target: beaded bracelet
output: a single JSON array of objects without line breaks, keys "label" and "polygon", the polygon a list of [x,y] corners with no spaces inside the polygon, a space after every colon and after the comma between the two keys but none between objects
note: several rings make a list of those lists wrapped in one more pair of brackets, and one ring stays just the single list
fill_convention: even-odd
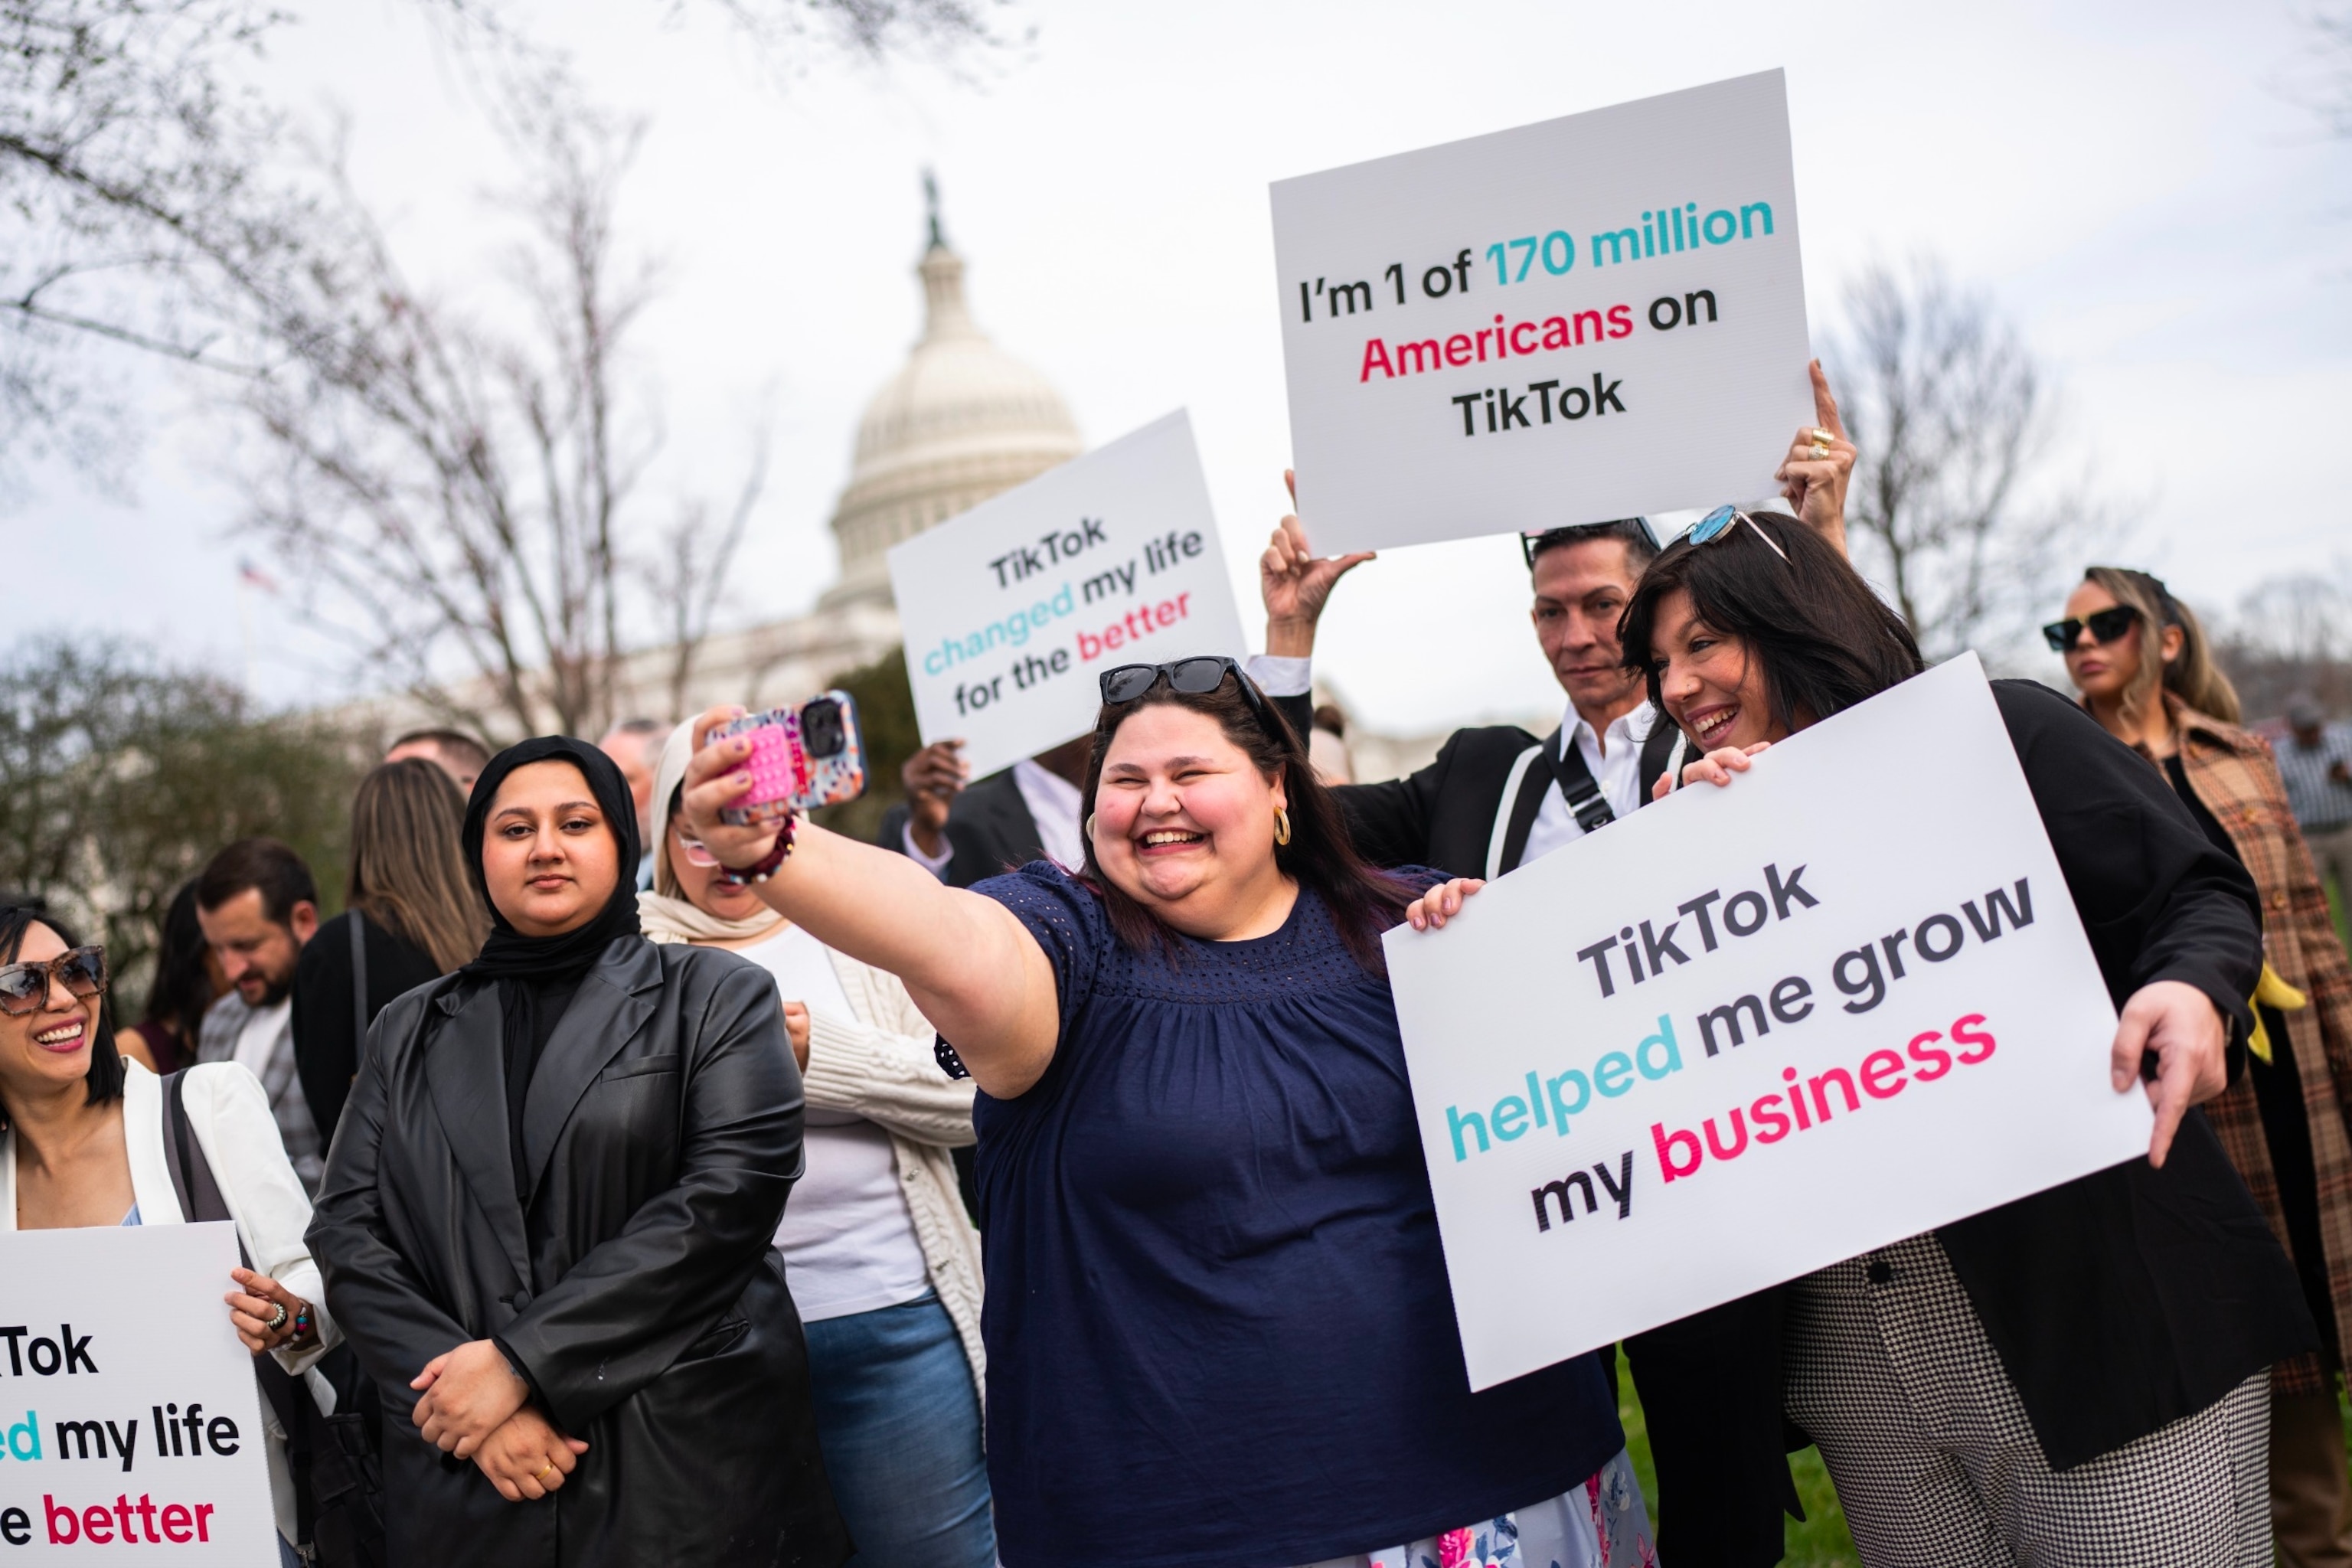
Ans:
[{"label": "beaded bracelet", "polygon": [[788,814],[781,822],[772,848],[761,861],[752,866],[740,869],[720,865],[717,869],[717,880],[724,885],[738,888],[763,883],[774,875],[793,852],[797,814]]}]

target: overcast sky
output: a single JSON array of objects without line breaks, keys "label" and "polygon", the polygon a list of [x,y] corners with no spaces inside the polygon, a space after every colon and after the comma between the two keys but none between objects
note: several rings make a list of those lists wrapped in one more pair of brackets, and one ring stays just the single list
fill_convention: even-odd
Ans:
[{"label": "overcast sky", "polygon": [[[670,288],[638,344],[668,406],[668,456],[654,491],[731,489],[758,411],[773,409],[776,474],[745,560],[736,618],[772,618],[807,606],[835,573],[829,517],[861,407],[901,361],[919,325],[920,169],[935,165],[982,326],[1055,381],[1095,446],[1179,405],[1191,408],[1248,625],[1257,624],[1250,562],[1281,508],[1287,438],[1266,193],[1270,180],[1777,66],[1787,69],[1815,344],[1835,325],[1840,281],[1871,260],[1932,253],[1999,300],[2063,384],[2067,460],[2143,504],[2130,553],[2200,605],[2224,608],[2263,577],[2336,562],[2352,513],[2352,143],[2328,142],[2296,94],[2310,40],[2287,3],[1890,5],[1243,4],[1202,0],[1181,6],[1025,0],[1003,15],[1030,41],[967,57],[961,70],[855,66],[814,50],[782,78],[708,7],[654,0],[547,0],[535,14],[543,36],[572,50],[593,93],[652,122],[622,214],[633,242],[667,261]],[[123,631],[235,676],[247,658],[236,585],[237,501],[221,469],[221,437],[161,389],[128,505],[51,472],[0,527],[25,539],[46,585],[21,626]],[[358,183],[387,212],[414,273],[459,288],[501,244],[496,152],[461,68],[407,0],[314,0],[272,53],[272,90],[307,111],[350,110]],[[1347,583],[1327,623],[1321,669],[1370,722],[1403,731],[1559,706],[1525,622],[1525,577],[1511,542],[1486,541],[1391,552]],[[264,595],[248,604],[255,685],[273,701],[313,700],[343,686],[342,657]]]}]

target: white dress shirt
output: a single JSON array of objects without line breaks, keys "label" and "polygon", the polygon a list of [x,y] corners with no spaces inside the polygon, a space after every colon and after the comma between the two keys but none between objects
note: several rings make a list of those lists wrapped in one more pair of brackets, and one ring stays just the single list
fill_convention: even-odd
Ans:
[{"label": "white dress shirt", "polygon": [[[1570,705],[1562,724],[1580,750],[1604,799],[1617,818],[1628,817],[1639,805],[1640,753],[1656,721],[1656,710],[1645,702],[1609,723],[1605,731],[1606,750],[1601,739]],[[1519,863],[1524,866],[1582,837],[1584,832],[1555,781],[1545,792],[1532,823]],[[1540,773],[1549,773],[1549,764],[1539,758],[1534,765]]]}]

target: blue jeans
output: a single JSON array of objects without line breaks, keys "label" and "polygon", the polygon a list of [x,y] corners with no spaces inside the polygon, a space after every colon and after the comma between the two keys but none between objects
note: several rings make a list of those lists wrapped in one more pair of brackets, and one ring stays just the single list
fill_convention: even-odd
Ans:
[{"label": "blue jeans", "polygon": [[994,1568],[995,1542],[982,1438],[981,1411],[970,1365],[952,1322],[934,1294],[927,1293],[915,1301],[805,1324],[817,1429],[835,1498],[857,1550],[852,1568]]}]

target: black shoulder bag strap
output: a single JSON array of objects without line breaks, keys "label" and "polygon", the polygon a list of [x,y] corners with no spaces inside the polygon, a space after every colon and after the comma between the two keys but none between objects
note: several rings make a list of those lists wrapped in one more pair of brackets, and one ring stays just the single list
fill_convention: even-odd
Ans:
[{"label": "black shoulder bag strap", "polygon": [[1662,715],[1656,720],[1640,752],[1638,804],[1649,804],[1657,780],[1671,767],[1679,767],[1678,753],[1686,759],[1685,739],[1679,728],[1670,720]]},{"label": "black shoulder bag strap", "polygon": [[354,1037],[352,1060],[356,1064],[363,1054],[370,1017],[368,1004],[368,975],[365,948],[365,918],[357,908],[349,910],[350,942],[352,971]]},{"label": "black shoulder bag strap", "polygon": [[[170,1173],[184,1217],[191,1223],[229,1221],[233,1219],[205,1154],[194,1138],[184,1103],[184,1072],[183,1068],[164,1079]],[[287,1436],[289,1465],[295,1483],[298,1545],[311,1542],[315,1533],[313,1497],[310,1476],[311,1455],[310,1433],[299,1400],[308,1397],[272,1356],[266,1353],[253,1357],[257,1383]],[[250,1269],[253,1264],[240,1234],[237,1245],[241,1265]]]},{"label": "black shoulder bag strap", "polygon": [[1544,757],[1572,814],[1586,833],[1593,833],[1615,820],[1614,814],[1565,725],[1543,744]]}]

